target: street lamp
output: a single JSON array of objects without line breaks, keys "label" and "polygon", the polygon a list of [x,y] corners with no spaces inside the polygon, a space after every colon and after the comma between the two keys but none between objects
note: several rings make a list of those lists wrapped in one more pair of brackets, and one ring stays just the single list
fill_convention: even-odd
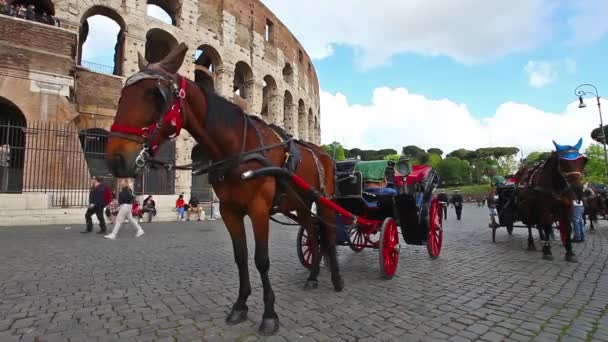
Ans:
[{"label": "street lamp", "polygon": [[[578,108],[587,108],[582,96],[591,95],[595,96],[597,103],[598,110],[600,118],[600,137],[602,141],[604,152],[605,164],[606,162],[605,175],[608,170],[608,156],[606,144],[606,137],[604,133],[603,124],[603,120],[602,116],[600,98],[598,90],[594,85],[590,84],[580,84],[574,91],[575,95],[578,96],[579,102]],[[581,88],[589,88],[594,90],[592,91],[586,91]]]}]

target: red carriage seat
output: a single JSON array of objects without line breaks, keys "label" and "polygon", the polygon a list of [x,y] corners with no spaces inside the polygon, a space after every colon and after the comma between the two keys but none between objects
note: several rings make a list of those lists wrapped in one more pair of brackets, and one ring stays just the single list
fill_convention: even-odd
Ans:
[{"label": "red carriage seat", "polygon": [[432,167],[428,165],[414,165],[411,172],[406,178],[406,183],[407,185],[411,185],[415,183],[419,183],[421,182],[428,176],[432,169]]}]

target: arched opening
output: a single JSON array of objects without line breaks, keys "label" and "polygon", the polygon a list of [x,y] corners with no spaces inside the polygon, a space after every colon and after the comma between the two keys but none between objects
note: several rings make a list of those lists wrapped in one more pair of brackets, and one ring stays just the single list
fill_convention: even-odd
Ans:
[{"label": "arched opening", "polygon": [[221,58],[218,52],[211,46],[205,44],[200,46],[195,53],[195,82],[200,85],[211,89],[215,89],[215,78],[217,68],[221,65]]},{"label": "arched opening", "polygon": [[253,72],[250,66],[246,62],[238,61],[235,66],[233,89],[234,94],[239,96],[244,99],[247,99],[253,95]]},{"label": "arched opening", "polygon": [[276,123],[278,119],[281,110],[280,105],[280,96],[278,92],[278,88],[276,82],[272,76],[268,75],[264,77],[263,82],[264,87],[262,92],[263,94],[262,106],[261,115],[264,120],[268,123]]},{"label": "arched opening", "polygon": [[[191,191],[191,195],[195,196],[202,202],[211,202],[212,198],[212,187],[208,179],[208,174],[207,173],[200,175],[192,175]],[[210,159],[208,157],[204,152],[202,146],[197,144],[193,149],[191,153],[191,161],[193,165],[201,164],[202,165],[207,165],[210,163]]]},{"label": "arched opening", "polygon": [[304,102],[301,98],[298,103],[298,136],[300,140],[308,141],[308,124],[307,115]]},{"label": "arched opening", "polygon": [[25,131],[27,124],[26,118],[18,107],[7,99],[0,97],[0,193],[17,193],[22,191],[25,159],[26,136]]},{"label": "arched opening", "polygon": [[94,6],[85,12],[82,18],[79,33],[79,64],[95,72],[122,76],[123,72],[124,46],[126,27],[124,20],[117,12],[110,8],[103,6]]},{"label": "arched opening", "polygon": [[[152,167],[143,173],[140,173],[135,180],[135,193],[139,195],[148,194],[165,195],[174,194],[175,184],[175,169],[168,170],[162,167]],[[155,159],[171,165],[175,165],[176,149],[175,140],[166,142],[159,147],[153,159]]]},{"label": "arched opening", "polygon": [[100,177],[105,177],[111,174],[111,173],[107,166],[105,159],[105,149],[108,140],[109,134],[106,130],[98,128],[94,128],[90,129],[84,130],[79,133],[79,138],[82,150],[83,151],[90,175],[93,177],[99,176]]},{"label": "arched opening", "polygon": [[177,17],[179,16],[180,8],[180,2],[173,0],[147,0],[147,15],[170,25],[177,25]]},{"label": "arched opening", "polygon": [[55,10],[53,1],[49,0],[9,0],[6,2],[8,6],[13,5],[17,6],[21,5],[27,8],[28,6],[33,5],[35,13],[39,15],[45,14],[55,16]]},{"label": "arched opening", "polygon": [[293,76],[294,74],[292,66],[288,63],[286,63],[282,71],[283,77],[284,82],[290,85],[294,84],[293,83]]},{"label": "arched opening", "polygon": [[284,98],[283,122],[280,122],[279,125],[283,126],[287,132],[293,136],[296,134],[295,127],[295,118],[293,98],[289,91],[285,91]]},{"label": "arched opening", "polygon": [[173,48],[178,44],[177,40],[169,33],[161,29],[154,28],[148,31],[146,35],[145,58],[149,63],[155,63],[159,62],[170,53]]},{"label": "arched opening", "polygon": [[312,108],[309,108],[308,113],[308,141],[313,142],[314,144],[315,140],[315,126],[314,128],[315,122],[313,118],[313,113]]}]

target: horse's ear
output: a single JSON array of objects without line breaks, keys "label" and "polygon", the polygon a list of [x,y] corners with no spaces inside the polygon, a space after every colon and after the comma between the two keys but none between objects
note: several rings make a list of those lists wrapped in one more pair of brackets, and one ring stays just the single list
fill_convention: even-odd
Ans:
[{"label": "horse's ear", "polygon": [[145,69],[149,63],[147,61],[143,55],[142,56],[141,52],[138,52],[138,64],[140,71]]},{"label": "horse's ear", "polygon": [[552,141],[556,149],[556,151],[559,151],[561,146],[562,145],[557,144],[553,139]]},{"label": "horse's ear", "polygon": [[160,63],[161,67],[168,72],[173,73],[177,73],[179,69],[183,63],[188,50],[188,46],[184,43],[181,43],[171,51]]},{"label": "horse's ear", "polygon": [[583,142],[582,137],[581,137],[578,142],[574,147],[576,150],[580,150],[581,146],[582,148],[582,144]]}]

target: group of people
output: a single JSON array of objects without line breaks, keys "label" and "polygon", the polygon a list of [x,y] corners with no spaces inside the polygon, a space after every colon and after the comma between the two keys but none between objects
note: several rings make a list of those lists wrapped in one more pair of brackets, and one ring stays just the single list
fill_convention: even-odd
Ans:
[{"label": "group of people", "polygon": [[197,214],[199,222],[201,220],[201,216],[203,212],[201,207],[199,206],[200,202],[196,196],[192,195],[188,203],[185,202],[183,193],[182,195],[181,193],[176,201],[176,210],[178,214],[178,218],[181,222],[185,220],[189,222],[191,214]]},{"label": "group of people", "polygon": [[450,199],[444,190],[440,192],[437,197],[439,201],[442,206],[443,214],[443,219],[447,221],[447,210],[450,205],[455,209],[457,220],[461,220],[463,204],[464,200],[462,195],[461,195],[459,190],[456,189]]},{"label": "group of people", "polygon": [[0,14],[16,17],[28,20],[36,21],[42,23],[55,26],[59,26],[59,20],[52,15],[43,11],[38,11],[33,3],[25,7],[23,4],[16,4],[7,2],[7,0],[0,0]]}]

